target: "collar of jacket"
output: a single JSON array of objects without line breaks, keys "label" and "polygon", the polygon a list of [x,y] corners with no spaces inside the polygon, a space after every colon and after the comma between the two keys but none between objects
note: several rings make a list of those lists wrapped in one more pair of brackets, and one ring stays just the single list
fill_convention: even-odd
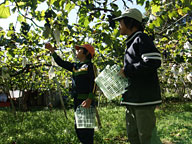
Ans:
[{"label": "collar of jacket", "polygon": [[141,31],[137,31],[135,32],[129,36],[128,37],[126,41],[126,45],[127,44],[139,34],[143,32]]},{"label": "collar of jacket", "polygon": [[80,62],[80,64],[89,63],[91,61],[89,60],[85,60],[84,62]]}]

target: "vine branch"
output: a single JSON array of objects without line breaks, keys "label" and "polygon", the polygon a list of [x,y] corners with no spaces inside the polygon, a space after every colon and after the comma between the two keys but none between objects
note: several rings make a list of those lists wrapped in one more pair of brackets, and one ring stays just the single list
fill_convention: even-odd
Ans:
[{"label": "vine branch", "polygon": [[34,25],[35,23],[35,27],[36,26],[40,28],[44,28],[42,27],[38,25],[37,25],[33,19],[34,18],[30,18],[22,14],[19,8],[19,6],[17,2],[15,1],[17,9],[20,15],[21,15],[25,18],[30,20],[30,22],[31,20]]},{"label": "vine branch", "polygon": [[190,14],[186,14],[180,18],[176,21],[163,30],[157,34],[161,35],[164,31],[165,31],[170,28],[178,22],[180,21],[189,15]]},{"label": "vine branch", "polygon": [[45,64],[33,65],[27,64],[23,69],[19,71],[14,74],[9,75],[12,76],[10,77],[16,76],[23,73],[27,73],[31,70],[29,69],[32,69],[43,66],[53,66],[50,64]]},{"label": "vine branch", "polygon": [[94,8],[91,10],[93,10],[106,11],[115,12],[113,10],[101,8]]}]

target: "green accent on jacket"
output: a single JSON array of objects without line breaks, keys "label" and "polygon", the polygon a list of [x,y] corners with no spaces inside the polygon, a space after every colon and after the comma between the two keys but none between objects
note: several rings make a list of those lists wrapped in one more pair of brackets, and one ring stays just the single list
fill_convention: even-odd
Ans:
[{"label": "green accent on jacket", "polygon": [[78,94],[77,98],[80,99],[88,99],[86,98],[94,99],[95,95],[96,94],[90,93],[88,94]]}]

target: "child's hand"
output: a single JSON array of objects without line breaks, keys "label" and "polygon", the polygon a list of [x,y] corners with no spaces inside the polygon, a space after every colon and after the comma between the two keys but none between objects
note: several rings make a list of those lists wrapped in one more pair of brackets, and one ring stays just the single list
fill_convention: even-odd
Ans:
[{"label": "child's hand", "polygon": [[126,77],[124,73],[124,68],[121,68],[119,72],[119,75],[123,76],[121,77]]},{"label": "child's hand", "polygon": [[88,98],[89,99],[85,99],[87,100],[83,101],[81,105],[85,108],[89,108],[91,104],[92,100]]},{"label": "child's hand", "polygon": [[50,43],[46,43],[45,46],[46,50],[47,49],[52,53],[54,53],[55,50]]}]

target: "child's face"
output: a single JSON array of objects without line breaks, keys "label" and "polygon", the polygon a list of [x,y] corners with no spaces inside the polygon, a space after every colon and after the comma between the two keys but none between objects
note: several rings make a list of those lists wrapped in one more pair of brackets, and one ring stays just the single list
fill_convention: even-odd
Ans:
[{"label": "child's face", "polygon": [[128,30],[124,23],[123,19],[121,19],[119,24],[120,34],[123,35],[128,35],[129,31],[129,28]]},{"label": "child's face", "polygon": [[86,55],[82,52],[84,51],[83,48],[81,48],[77,50],[76,48],[76,57],[80,60],[82,60],[86,58]]}]

